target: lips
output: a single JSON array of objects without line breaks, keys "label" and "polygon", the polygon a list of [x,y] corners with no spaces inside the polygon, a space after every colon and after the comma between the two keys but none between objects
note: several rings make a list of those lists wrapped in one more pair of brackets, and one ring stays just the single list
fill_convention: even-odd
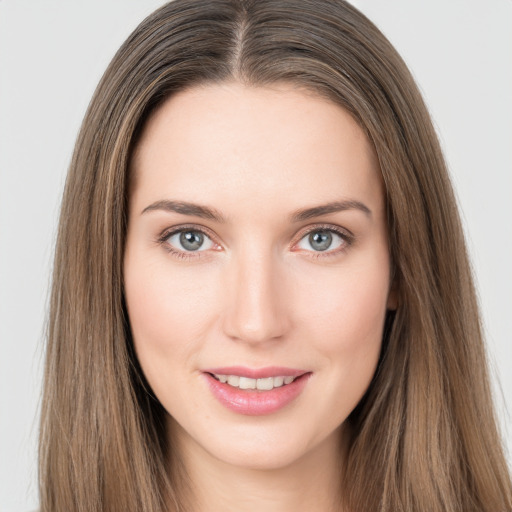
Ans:
[{"label": "lips", "polygon": [[282,367],[270,367],[259,369],[254,369],[243,367],[224,367],[222,368],[213,368],[203,371],[211,392],[220,403],[229,409],[240,414],[249,415],[262,415],[274,413],[283,408],[298,397],[303,390],[311,374],[305,370],[293,369]]}]

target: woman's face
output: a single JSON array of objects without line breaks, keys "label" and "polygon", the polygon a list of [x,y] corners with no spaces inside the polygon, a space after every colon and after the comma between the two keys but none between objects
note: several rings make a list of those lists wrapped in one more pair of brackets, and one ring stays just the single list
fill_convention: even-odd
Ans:
[{"label": "woman's face", "polygon": [[228,83],[188,89],[170,98],[149,120],[133,157],[134,186],[131,194],[124,271],[126,301],[137,356],[149,384],[167,412],[169,432],[179,439],[181,448],[239,466],[266,468],[283,467],[321,449],[334,449],[342,436],[344,421],[360,400],[371,382],[379,356],[386,309],[393,308],[383,186],[376,156],[366,136],[346,111],[326,100],[284,84],[261,88]]}]

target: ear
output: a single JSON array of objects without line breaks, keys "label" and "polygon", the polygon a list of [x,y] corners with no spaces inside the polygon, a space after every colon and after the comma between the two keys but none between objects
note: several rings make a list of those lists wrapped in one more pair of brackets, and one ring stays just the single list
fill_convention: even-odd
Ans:
[{"label": "ear", "polygon": [[395,275],[392,280],[388,295],[387,306],[387,310],[396,311],[398,307],[399,299],[399,290],[398,281]]}]

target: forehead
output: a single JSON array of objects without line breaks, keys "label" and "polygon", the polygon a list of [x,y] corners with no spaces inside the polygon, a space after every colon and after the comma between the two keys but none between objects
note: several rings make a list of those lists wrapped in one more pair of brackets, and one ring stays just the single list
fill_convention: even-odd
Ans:
[{"label": "forehead", "polygon": [[218,200],[227,207],[235,199],[259,207],[257,199],[280,196],[284,204],[289,197],[298,203],[339,200],[341,195],[363,195],[382,203],[382,182],[374,149],[363,131],[346,110],[326,99],[288,84],[277,84],[270,87],[254,87],[230,82],[191,88],[171,97],[149,118],[133,156],[132,169],[136,176],[134,196],[146,196],[147,200],[179,194],[181,200],[196,200],[205,203]]}]

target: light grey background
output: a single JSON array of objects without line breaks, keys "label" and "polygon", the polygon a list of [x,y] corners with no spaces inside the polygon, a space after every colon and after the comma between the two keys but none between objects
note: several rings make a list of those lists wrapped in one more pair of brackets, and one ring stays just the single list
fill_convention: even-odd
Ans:
[{"label": "light grey background", "polygon": [[[41,380],[43,327],[57,215],[65,174],[80,122],[98,79],[119,45],[143,17],[162,4],[162,0],[0,0],[0,512],[26,511],[37,507],[36,460],[37,414]],[[409,64],[425,96],[441,138],[461,206],[481,300],[494,375],[500,375],[502,392],[494,379],[497,403],[509,451],[512,445],[510,417],[505,404],[512,405],[512,67],[512,0],[385,0],[353,0],[355,4],[381,28]]]}]

